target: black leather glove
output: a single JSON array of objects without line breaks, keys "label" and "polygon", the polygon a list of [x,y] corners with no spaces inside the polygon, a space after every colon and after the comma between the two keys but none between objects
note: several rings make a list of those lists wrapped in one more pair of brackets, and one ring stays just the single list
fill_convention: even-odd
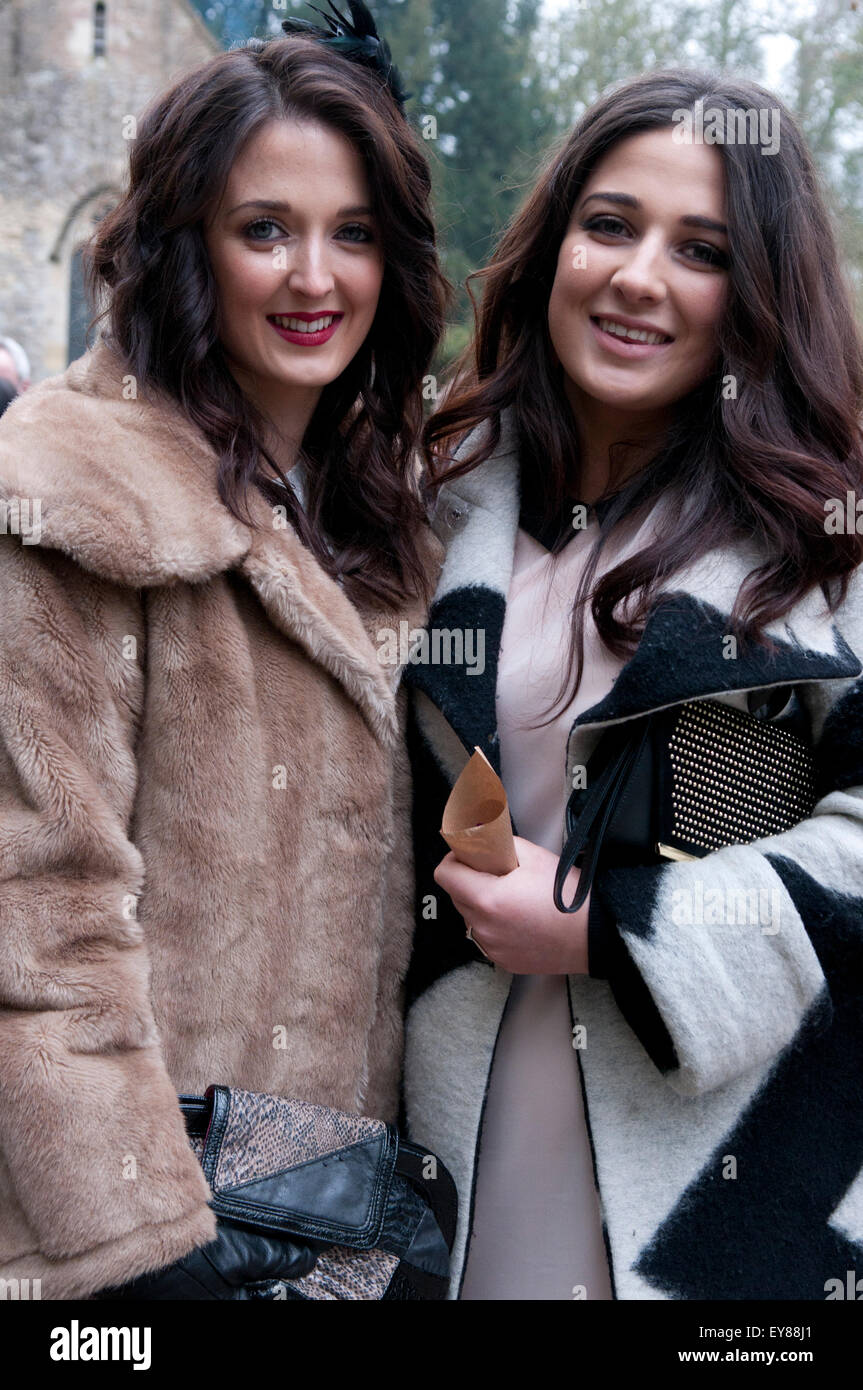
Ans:
[{"label": "black leather glove", "polygon": [[261,1235],[232,1224],[219,1218],[217,1224],[217,1238],[209,1244],[196,1249],[164,1269],[141,1275],[121,1286],[104,1289],[92,1297],[100,1300],[248,1300],[270,1296],[268,1288],[281,1280],[299,1278],[312,1271],[324,1244]]}]

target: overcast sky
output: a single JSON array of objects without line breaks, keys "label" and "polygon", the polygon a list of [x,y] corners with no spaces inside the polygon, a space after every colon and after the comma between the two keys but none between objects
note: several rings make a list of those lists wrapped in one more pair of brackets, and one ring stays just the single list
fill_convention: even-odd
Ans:
[{"label": "overcast sky", "polygon": [[[778,81],[782,69],[789,60],[794,46],[791,40],[783,36],[779,38],[766,40],[764,44],[766,65],[765,83],[769,86]],[[570,9],[574,10],[579,8],[578,0],[544,0],[544,8],[547,13],[554,14]],[[590,0],[582,0],[584,4]],[[753,7],[757,9],[757,2]]]}]

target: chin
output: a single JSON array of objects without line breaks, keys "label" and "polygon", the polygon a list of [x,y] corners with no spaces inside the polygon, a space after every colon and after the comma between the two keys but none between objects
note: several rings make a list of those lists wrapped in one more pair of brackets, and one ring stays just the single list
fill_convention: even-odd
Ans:
[{"label": "chin", "polygon": [[292,371],[272,371],[268,374],[268,378],[273,384],[285,389],[292,388],[320,389],[329,384],[336,379],[339,372],[320,369],[303,373]]},{"label": "chin", "polygon": [[576,382],[583,394],[606,406],[624,408],[654,408],[665,404],[673,392],[670,385],[664,382],[657,382],[638,388],[629,388],[603,381]]}]

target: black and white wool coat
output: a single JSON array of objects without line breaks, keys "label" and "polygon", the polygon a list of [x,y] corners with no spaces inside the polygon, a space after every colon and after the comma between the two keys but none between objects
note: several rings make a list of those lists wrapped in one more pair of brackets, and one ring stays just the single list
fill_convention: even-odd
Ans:
[{"label": "black and white wool coat", "polygon": [[[608,868],[593,881],[588,939],[590,974],[568,977],[572,1022],[584,1029],[577,1053],[615,1299],[625,1300],[825,1299],[854,1272],[863,1277],[863,679],[863,574],[855,571],[845,603],[831,617],[818,589],[768,630],[779,650],[726,659],[728,619],[739,585],[761,559],[748,541],[711,552],[677,575],[657,596],[639,645],[604,698],[573,720],[561,773],[562,795],[608,726],[687,700],[714,699],[808,731],[816,749],[821,794],[811,817],[783,834],[714,851],[705,858],[641,868]],[[497,662],[521,509],[519,460],[512,420],[504,414],[500,445],[485,463],[440,491],[434,525],[448,550],[429,618],[429,630],[484,630],[484,673],[446,662],[409,665],[418,923],[409,982],[403,1116],[411,1137],[442,1157],[459,1185],[460,1212],[450,1297],[458,1298],[472,1216],[477,1159],[491,1064],[513,976],[483,960],[465,935],[464,922],[431,875],[448,848],[439,834],[443,806],[453,782],[476,745],[500,772],[495,710]],[[772,907],[762,927],[714,906],[736,900],[742,888]]]}]

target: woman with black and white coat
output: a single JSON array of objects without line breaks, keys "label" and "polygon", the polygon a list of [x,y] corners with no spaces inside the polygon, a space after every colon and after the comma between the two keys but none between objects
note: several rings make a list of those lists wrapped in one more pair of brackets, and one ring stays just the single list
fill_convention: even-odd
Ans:
[{"label": "woman with black and white coat", "polygon": [[[436,531],[448,548],[428,627],[461,638],[462,661],[411,658],[418,927],[410,979],[404,1107],[411,1136],[439,1154],[458,1181],[461,1208],[450,1297],[478,1299],[820,1299],[840,1297],[863,1271],[863,1109],[860,1102],[863,928],[863,546],[853,518],[863,478],[861,349],[831,230],[808,153],[788,111],[763,88],[676,69],[635,80],[597,103],[552,157],[489,265],[474,350],[429,429]],[[818,798],[810,815],[784,832],[685,860],[630,867],[604,863],[578,912],[559,912],[552,897],[568,802],[604,732],[650,712],[697,700],[718,701],[803,736],[814,747]],[[442,809],[454,781],[477,745],[502,776],[513,817],[519,868],[500,878],[461,865],[439,838]],[[780,149],[698,142],[682,118],[707,107],[732,130],[740,111],[769,107],[783,123]],[[580,878],[575,867],[564,885],[568,904]]]}]

